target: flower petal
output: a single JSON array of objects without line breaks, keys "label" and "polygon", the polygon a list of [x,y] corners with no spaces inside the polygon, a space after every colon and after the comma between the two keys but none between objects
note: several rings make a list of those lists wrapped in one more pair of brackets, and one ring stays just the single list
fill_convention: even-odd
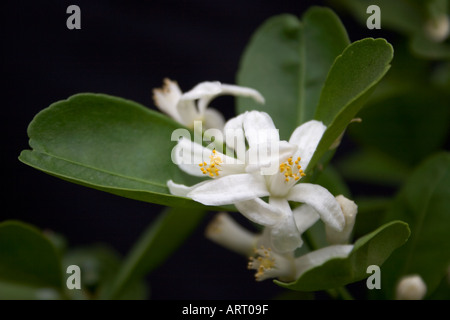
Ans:
[{"label": "flower petal", "polygon": [[297,228],[299,230],[300,234],[302,234],[319,220],[320,217],[318,213],[310,206],[306,204],[302,204],[302,205],[294,209],[293,212],[294,217]]},{"label": "flower petal", "polygon": [[247,87],[226,84],[222,84],[222,94],[229,94],[231,95],[245,97],[249,97],[253,99],[257,102],[262,104],[266,103],[264,98],[257,90]]},{"label": "flower petal", "polygon": [[272,244],[275,250],[281,253],[291,252],[302,245],[303,243],[302,239],[301,239],[299,230],[297,228],[292,211],[287,200],[280,198],[275,198],[269,197],[269,204],[279,210],[282,214],[277,224],[271,227],[271,238]]},{"label": "flower petal", "polygon": [[274,124],[271,118],[267,113],[258,111],[251,111],[246,113],[243,119],[243,126],[244,132],[250,149],[251,148],[257,148],[259,144],[264,143],[271,143],[269,142],[278,143],[279,141],[279,133]]},{"label": "flower petal", "polygon": [[250,97],[260,103],[264,103],[264,99],[262,95],[257,91],[253,89],[234,85],[222,84],[217,81],[212,82],[204,82],[200,83],[188,92],[183,94],[182,100],[189,100],[193,101],[198,99],[198,109],[200,114],[203,114],[211,100],[220,95],[225,95],[227,94],[237,96],[243,96]]},{"label": "flower petal", "polygon": [[[260,171],[257,173],[264,175],[269,175],[274,176],[279,170],[280,164],[295,153],[297,149],[296,145],[291,144],[286,141],[277,141],[273,142],[262,142],[255,148],[250,148],[247,152],[247,163],[246,172],[255,172]],[[287,184],[283,184],[284,187]],[[282,179],[283,183],[284,179]]]},{"label": "flower petal", "polygon": [[245,173],[243,174],[234,174],[210,180],[205,184],[191,191],[187,196],[192,198],[194,200],[206,205],[220,205],[231,204],[260,197],[267,196],[268,194],[264,179],[260,176]]},{"label": "flower petal", "polygon": [[274,207],[259,198],[252,199],[235,203],[236,208],[247,218],[252,221],[260,225],[268,227],[273,226],[279,222],[282,216],[282,213]]},{"label": "flower petal", "polygon": [[221,130],[223,129],[225,123],[225,119],[223,115],[218,111],[217,110],[212,108],[209,108],[205,110],[204,118],[204,122],[205,129],[214,128]]},{"label": "flower petal", "polygon": [[235,151],[237,158],[245,162],[246,152],[246,145],[244,132],[243,127],[243,120],[245,116],[248,112],[239,115],[227,121],[224,126],[223,130],[225,137],[225,141],[228,148]]},{"label": "flower petal", "polygon": [[205,236],[209,239],[235,252],[247,257],[251,255],[259,237],[259,235],[251,232],[240,225],[225,212],[222,212],[217,214],[214,218],[208,225],[206,229]]},{"label": "flower petal", "polygon": [[303,124],[295,129],[290,138],[289,142],[298,146],[298,150],[296,155],[294,157],[300,156],[301,158],[300,164],[305,171],[321,139],[327,127],[321,122],[316,120],[312,120]]},{"label": "flower petal", "polygon": [[[202,171],[199,165],[205,162],[209,165],[211,160],[212,150],[190,140],[182,137],[172,151],[172,161],[179,166],[179,168],[188,174],[201,177],[205,176]],[[227,156],[217,150],[214,156],[222,161],[217,167],[219,170],[219,176],[223,176],[245,172],[245,164],[237,159]]]},{"label": "flower petal", "polygon": [[348,256],[353,249],[353,245],[334,245],[326,247],[311,252],[300,257],[295,260],[296,272],[296,278],[298,278],[304,273],[310,269],[319,266],[323,264],[327,261],[334,258],[344,258]]},{"label": "flower petal", "polygon": [[321,220],[332,228],[342,232],[345,224],[345,219],[343,213],[339,204],[333,195],[325,188],[319,185],[304,183],[300,183],[292,187],[287,197],[290,200],[305,203],[314,208],[320,216]]},{"label": "flower petal", "polygon": [[195,102],[190,100],[180,100],[177,105],[177,111],[180,117],[181,121],[182,124],[189,128],[193,128],[194,124],[194,121],[203,121],[203,114],[198,111],[195,105]]},{"label": "flower petal", "polygon": [[167,78],[163,79],[163,87],[153,89],[153,99],[156,106],[162,111],[167,114],[171,117],[176,121],[180,123],[183,122],[178,112],[177,105],[182,95],[182,93],[177,83]]},{"label": "flower petal", "polygon": [[190,101],[196,100],[202,98],[206,96],[213,96],[222,93],[222,87],[220,82],[216,81],[212,82],[206,81],[198,84],[193,88],[189,91],[184,93],[181,98],[181,100],[192,100]]},{"label": "flower petal", "polygon": [[182,184],[178,184],[174,182],[170,179],[167,183],[167,185],[171,194],[177,196],[184,197],[188,197],[188,193],[190,192],[199,186],[208,182],[209,181],[204,181],[190,187]]}]

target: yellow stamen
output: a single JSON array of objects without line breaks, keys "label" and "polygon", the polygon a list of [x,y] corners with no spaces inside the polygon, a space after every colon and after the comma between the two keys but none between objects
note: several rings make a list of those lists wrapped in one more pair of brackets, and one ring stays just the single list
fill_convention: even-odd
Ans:
[{"label": "yellow stamen", "polygon": [[[208,175],[213,178],[219,176],[220,166],[221,163],[223,162],[220,156],[216,155],[216,149],[212,150],[212,154],[210,156],[210,161],[209,165],[205,162],[199,164],[200,170],[201,170],[203,174]],[[207,168],[205,170],[204,166],[205,167]]]},{"label": "yellow stamen", "polygon": [[280,169],[280,173],[284,173],[286,183],[287,182],[289,182],[291,177],[292,178],[296,181],[298,181],[301,177],[305,176],[300,164],[301,159],[299,156],[293,163],[293,158],[289,157],[286,162],[282,163],[279,167]]}]

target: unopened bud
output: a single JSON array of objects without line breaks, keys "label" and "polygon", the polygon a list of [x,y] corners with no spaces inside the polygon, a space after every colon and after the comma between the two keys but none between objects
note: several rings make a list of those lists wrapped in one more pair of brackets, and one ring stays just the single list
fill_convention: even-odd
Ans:
[{"label": "unopened bud", "polygon": [[402,278],[398,284],[396,290],[396,300],[422,300],[426,293],[427,289],[426,285],[423,280],[419,275],[410,275]]},{"label": "unopened bud", "polygon": [[333,244],[344,244],[348,243],[353,229],[357,213],[357,206],[354,201],[348,199],[342,195],[338,195],[336,199],[340,206],[344,215],[345,221],[345,225],[343,231],[338,231],[326,225],[326,234],[328,243]]}]

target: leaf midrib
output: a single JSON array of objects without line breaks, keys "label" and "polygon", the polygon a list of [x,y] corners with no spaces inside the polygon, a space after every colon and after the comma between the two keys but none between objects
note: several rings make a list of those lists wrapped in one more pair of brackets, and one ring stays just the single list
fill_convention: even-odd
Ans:
[{"label": "leaf midrib", "polygon": [[[137,178],[136,177],[126,176],[115,172],[111,172],[103,169],[101,169],[88,165],[61,157],[45,152],[34,150],[29,151],[34,152],[41,154],[60,160],[83,167],[101,172],[112,176],[116,176],[121,178],[146,184],[151,185],[158,187],[167,188],[167,186],[165,185],[146,180]],[[85,181],[86,183],[93,184],[96,184],[85,180],[74,177],[63,175],[68,178],[75,179],[81,181]],[[120,189],[120,188],[102,185],[98,184],[100,186],[108,187],[109,188]],[[142,190],[145,191],[150,191],[148,190]]]}]

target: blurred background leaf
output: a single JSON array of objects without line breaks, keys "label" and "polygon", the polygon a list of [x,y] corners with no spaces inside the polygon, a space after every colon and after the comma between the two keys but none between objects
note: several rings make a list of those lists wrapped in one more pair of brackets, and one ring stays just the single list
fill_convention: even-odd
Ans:
[{"label": "blurred background leaf", "polygon": [[0,223],[0,299],[58,299],[62,298],[63,282],[63,277],[61,267],[61,258],[57,251],[49,240],[43,235],[41,231],[30,225],[19,221],[8,220],[4,222]]},{"label": "blurred background leaf", "polygon": [[122,264],[118,273],[112,282],[110,288],[103,293],[102,297],[108,299],[119,299],[128,285],[136,280],[143,278],[166,260],[181,245],[197,226],[203,217],[205,212],[186,208],[170,208],[161,213],[158,219],[151,225],[147,229],[134,246]]},{"label": "blurred background leaf", "polygon": [[450,7],[447,0],[426,0],[422,1],[408,0],[330,0],[329,2],[334,8],[349,11],[364,27],[369,16],[366,12],[367,7],[371,5],[376,5],[380,7],[381,27],[395,31],[404,36],[409,38],[410,48],[413,53],[424,58],[437,60],[450,58],[449,20],[445,21],[449,17],[450,11]]},{"label": "blurred background leaf", "polygon": [[382,269],[382,289],[380,293],[386,298],[393,299],[395,286],[402,275],[419,274],[426,283],[428,290],[427,295],[431,295],[447,275],[450,264],[450,235],[449,231],[450,219],[450,153],[445,152],[434,155],[427,159],[415,169],[389,208],[383,220],[401,219],[409,224],[411,231],[411,237],[407,244],[394,253]]}]

